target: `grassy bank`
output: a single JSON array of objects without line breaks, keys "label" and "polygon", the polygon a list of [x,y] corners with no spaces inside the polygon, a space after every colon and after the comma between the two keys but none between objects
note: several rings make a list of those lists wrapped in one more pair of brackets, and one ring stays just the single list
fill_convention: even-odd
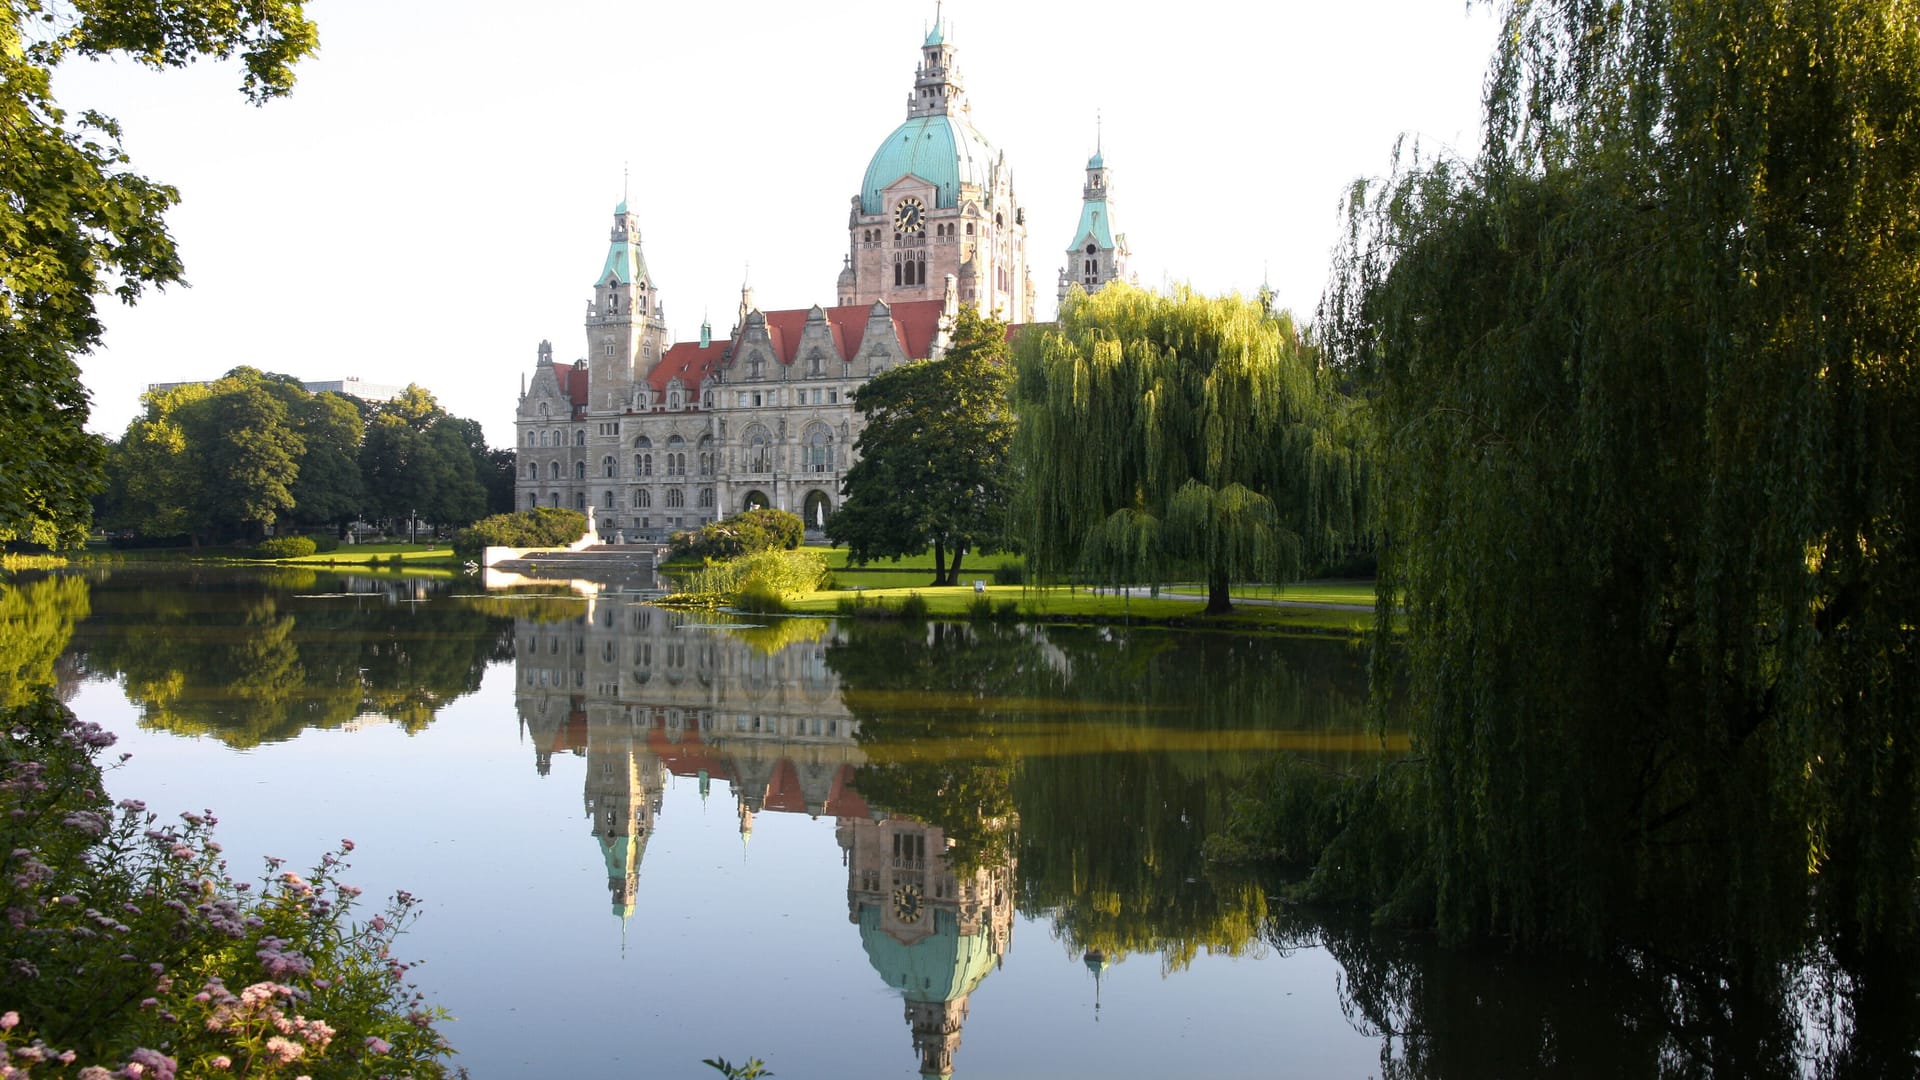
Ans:
[{"label": "grassy bank", "polygon": [[[846,614],[891,617],[913,596],[924,602],[927,616],[945,618],[978,617],[983,599],[997,617],[1028,621],[1149,623],[1176,626],[1344,635],[1359,635],[1372,629],[1372,610],[1354,611],[1322,604],[1301,603],[1296,605],[1246,604],[1226,616],[1203,616],[1204,598],[1181,599],[1110,595],[1058,587],[989,586],[980,594],[970,585],[934,588],[924,586],[821,591],[785,604],[795,614]],[[1352,582],[1337,583],[1342,600],[1359,594]],[[1371,602],[1370,590],[1364,599],[1353,602]]]}]

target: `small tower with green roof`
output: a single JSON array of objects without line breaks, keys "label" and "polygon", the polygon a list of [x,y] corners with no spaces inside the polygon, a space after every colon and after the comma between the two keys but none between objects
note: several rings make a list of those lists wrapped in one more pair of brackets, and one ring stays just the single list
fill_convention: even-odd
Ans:
[{"label": "small tower with green roof", "polygon": [[1097,133],[1095,151],[1087,162],[1082,211],[1072,242],[1066,252],[1067,262],[1060,272],[1057,300],[1064,302],[1070,288],[1077,284],[1088,294],[1096,292],[1109,281],[1126,279],[1126,261],[1129,255],[1126,235],[1114,231],[1112,214],[1111,175],[1104,161],[1101,139]]},{"label": "small tower with green roof", "polygon": [[660,358],[667,344],[663,306],[643,256],[638,221],[624,199],[615,207],[607,254],[594,285],[585,323],[589,369],[589,407],[595,411],[619,411],[629,404],[636,385]]}]

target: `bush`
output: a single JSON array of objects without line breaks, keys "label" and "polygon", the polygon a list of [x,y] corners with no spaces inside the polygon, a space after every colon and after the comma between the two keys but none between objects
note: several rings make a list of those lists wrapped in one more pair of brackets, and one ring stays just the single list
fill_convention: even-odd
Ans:
[{"label": "bush", "polygon": [[900,603],[898,610],[900,617],[910,619],[923,619],[927,617],[929,610],[928,600],[920,593],[916,591],[909,593]]},{"label": "bush", "polygon": [[309,537],[296,535],[268,538],[253,546],[249,553],[252,557],[264,559],[280,559],[305,557],[315,554],[318,549],[315,541]]},{"label": "bush", "polygon": [[1025,583],[1025,571],[1024,564],[1018,563],[1005,563],[995,568],[993,572],[993,582],[997,585],[1021,585]]},{"label": "bush", "polygon": [[817,551],[802,550],[798,551],[769,551],[708,565],[687,575],[685,592],[728,597],[737,605],[743,590],[750,585],[758,585],[783,600],[804,595],[816,590],[827,575],[825,558]]},{"label": "bush", "polygon": [[585,515],[575,511],[552,507],[541,507],[521,512],[493,515],[455,533],[452,543],[456,557],[465,560],[478,560],[485,547],[536,548],[566,547],[586,534],[587,522]]},{"label": "bush", "polygon": [[754,509],[704,526],[697,530],[672,534],[669,541],[672,559],[731,559],[771,550],[790,550],[798,548],[804,536],[804,524],[798,516],[785,511],[770,509]]},{"label": "bush", "polygon": [[751,578],[741,585],[732,598],[734,606],[743,611],[759,614],[778,614],[786,611],[786,605],[779,591],[763,579]]},{"label": "bush", "polygon": [[0,806],[0,851],[11,852],[0,880],[0,962],[6,966],[6,1013],[0,1016],[0,1055],[24,1075],[38,1061],[60,1075],[68,1065],[97,1066],[118,1076],[207,1076],[240,1066],[253,1076],[445,1077],[447,1046],[434,1027],[447,1017],[406,985],[408,965],[391,957],[391,945],[414,914],[415,898],[398,892],[384,912],[362,923],[352,918],[360,891],[336,880],[353,845],[345,840],[306,874],[282,871],[276,859],[255,891],[231,877],[212,839],[212,814],[182,813],[179,824],[164,823],[137,801],[108,802],[97,757],[115,738],[45,696],[0,715]]},{"label": "bush", "polygon": [[987,620],[992,618],[994,614],[994,604],[992,598],[984,593],[976,593],[969,602],[966,613],[971,620]]},{"label": "bush", "polygon": [[315,545],[316,553],[326,554],[337,551],[341,545],[340,537],[329,532],[324,534],[309,534],[308,539],[312,540]]}]

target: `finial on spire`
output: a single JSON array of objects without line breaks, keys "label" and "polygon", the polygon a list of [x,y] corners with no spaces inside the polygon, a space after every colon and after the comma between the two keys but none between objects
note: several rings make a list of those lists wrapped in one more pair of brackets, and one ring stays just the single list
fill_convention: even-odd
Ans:
[{"label": "finial on spire", "polygon": [[629,163],[623,161],[623,191],[622,202],[625,203],[628,199],[630,195],[630,170]]},{"label": "finial on spire", "polygon": [[1096,155],[1103,155],[1103,118],[1101,109],[1096,108]]}]

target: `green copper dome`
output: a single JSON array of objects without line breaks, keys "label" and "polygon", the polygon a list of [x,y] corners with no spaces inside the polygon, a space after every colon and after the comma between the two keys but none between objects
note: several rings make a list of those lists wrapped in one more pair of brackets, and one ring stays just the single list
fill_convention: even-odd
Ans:
[{"label": "green copper dome", "polygon": [[941,113],[909,118],[889,135],[873,155],[861,188],[861,212],[868,215],[885,212],[883,189],[909,174],[935,185],[935,207],[951,208],[957,205],[958,187],[964,183],[990,188],[993,153],[988,143],[970,123]]}]

